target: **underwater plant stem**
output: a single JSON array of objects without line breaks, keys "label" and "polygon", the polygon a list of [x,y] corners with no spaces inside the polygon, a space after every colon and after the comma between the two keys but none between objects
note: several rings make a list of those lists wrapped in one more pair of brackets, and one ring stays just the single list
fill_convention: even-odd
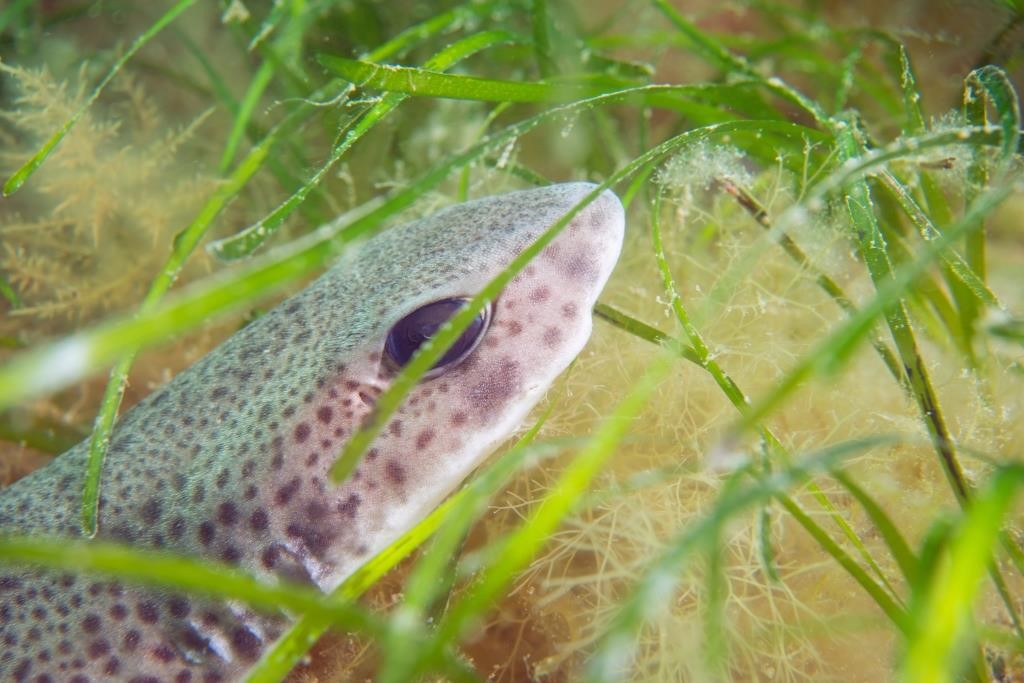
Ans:
[{"label": "underwater plant stem", "polygon": [[234,599],[269,613],[279,612],[282,608],[316,615],[321,619],[358,632],[376,636],[383,633],[380,619],[347,599],[324,596],[320,591],[307,586],[285,581],[270,583],[258,579],[234,567],[161,551],[142,550],[106,541],[60,538],[56,537],[0,535],[0,565],[36,566],[80,572],[108,574],[143,584],[176,588],[198,594]]},{"label": "underwater plant stem", "polygon": [[[960,506],[965,509],[973,493],[964,476],[952,437],[947,426],[923,359],[918,349],[909,318],[901,298],[896,298],[883,313],[901,358],[919,410],[948,481]],[[845,199],[862,253],[876,288],[893,281],[893,270],[873,206],[866,179],[857,179],[849,183]],[[857,136],[857,123],[851,120],[836,129],[837,148],[841,159],[848,161],[862,155],[866,149]],[[1024,626],[998,565],[993,564],[990,569],[990,575],[1005,605],[1019,638],[1024,639]],[[970,213],[962,218],[967,235],[978,230],[983,214]]]},{"label": "underwater plant stem", "polygon": [[669,20],[694,46],[699,54],[732,77],[741,74],[761,84],[770,91],[804,109],[820,124],[826,124],[829,120],[829,116],[819,104],[793,88],[777,77],[767,78],[750,64],[746,59],[735,55],[720,43],[706,33],[699,30],[666,0],[652,0],[655,7],[665,15]]},{"label": "underwater plant stem", "polygon": [[[206,202],[189,226],[174,237],[171,255],[152,283],[137,311],[136,316],[145,316],[157,310],[187,261],[225,205],[240,191],[261,166],[269,152],[272,140],[268,138],[252,149],[231,175]],[[98,506],[103,462],[107,452],[115,420],[122,401],[129,371],[136,355],[138,347],[133,347],[117,359],[108,380],[90,439],[81,510],[81,526],[83,534],[88,538],[94,537],[98,530]]]},{"label": "underwater plant stem", "polygon": [[[655,193],[649,210],[652,237],[657,265],[662,275],[664,287],[670,298],[670,304],[677,320],[684,330],[698,357],[698,364],[709,373],[732,404],[742,414],[750,404],[749,399],[734,380],[724,371],[711,354],[699,331],[691,321],[680,296],[664,250],[660,225],[661,193]],[[812,481],[808,486],[816,500],[827,512],[830,518],[858,551],[861,557],[890,593],[885,598],[894,604],[899,600],[898,593],[861,539],[823,491]],[[792,464],[790,455],[781,442],[767,426],[758,423],[756,428],[767,451],[775,455],[786,465]],[[828,536],[806,513],[793,516],[823,548],[838,561],[840,557],[833,553],[837,546],[829,537],[827,544],[820,540]],[[854,574],[854,578],[861,583],[872,597],[884,590],[868,577],[852,559],[839,563],[849,571],[852,563],[860,574]],[[776,495],[786,509],[799,509],[798,505],[783,492]],[[763,464],[765,473],[771,472],[772,459],[765,458]],[[880,605],[884,611],[888,611],[886,605]]]},{"label": "underwater plant stem", "polygon": [[[856,314],[856,307],[839,285],[827,274],[815,266],[787,232],[776,232],[778,243],[789,257],[801,268],[813,274],[816,283],[836,304],[841,310],[850,315]],[[739,203],[753,218],[757,223],[770,232],[774,229],[768,213],[750,193],[727,178],[721,177],[716,179],[719,185]],[[881,359],[892,376],[909,395],[910,388],[897,360],[892,351],[885,343],[878,334],[872,331],[869,337],[869,342]]]},{"label": "underwater plant stem", "polygon": [[[963,505],[970,498],[970,492],[928,373],[918,348],[902,297],[887,307],[883,313],[923,420],[928,430],[950,485],[958,501]],[[880,228],[866,180],[862,178],[849,182],[844,199],[854,227],[855,237],[876,288],[893,279],[893,269],[888,255],[886,240]],[[836,128],[837,149],[844,163],[862,156],[865,150],[863,143],[857,139],[857,122],[852,120]]]}]

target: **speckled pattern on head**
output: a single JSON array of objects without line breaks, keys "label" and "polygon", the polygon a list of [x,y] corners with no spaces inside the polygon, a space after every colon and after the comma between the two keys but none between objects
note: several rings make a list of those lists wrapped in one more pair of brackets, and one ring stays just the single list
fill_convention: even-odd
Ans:
[{"label": "speckled pattern on head", "polygon": [[[498,196],[451,207],[430,217],[385,231],[352,250],[313,284],[250,325],[131,410],[118,423],[105,466],[99,536],[140,547],[168,549],[232,563],[269,581],[278,576],[329,590],[436,506],[515,428],[553,380],[581,350],[591,331],[591,308],[617,260],[623,233],[623,209],[615,196],[607,191],[580,213],[498,297],[485,338],[466,360],[436,377],[420,381],[345,483],[333,487],[326,476],[330,463],[395,375],[381,355],[389,329],[411,311],[439,299],[473,295],[594,186],[574,183]],[[238,679],[289,624],[286,616],[257,615],[241,606],[87,576],[0,566],[0,681],[225,681]],[[87,444],[81,444],[0,494],[0,532],[76,536]]]}]

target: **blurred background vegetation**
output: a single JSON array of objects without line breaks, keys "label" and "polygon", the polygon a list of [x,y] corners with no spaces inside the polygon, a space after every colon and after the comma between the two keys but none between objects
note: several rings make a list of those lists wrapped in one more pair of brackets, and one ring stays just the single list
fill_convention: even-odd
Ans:
[{"label": "blurred background vegetation", "polygon": [[[628,205],[628,244],[599,307],[592,344],[549,396],[535,446],[570,438],[576,447],[517,471],[501,488],[500,459],[476,480],[490,507],[449,511],[468,534],[450,538],[443,572],[413,557],[375,583],[365,600],[380,616],[382,639],[336,631],[291,676],[296,680],[430,679],[543,680],[1022,680],[1020,464],[1024,433],[1024,253],[1017,89],[1024,73],[1024,13],[1015,2],[516,1],[455,3],[304,0],[146,3],[7,0],[0,10],[0,240],[0,478],[9,483],[113,418],[126,380],[126,408],[322,269],[353,234],[422,215],[455,201],[547,182],[606,180]],[[39,379],[63,340],[74,334],[96,352],[89,365],[53,384]],[[276,251],[335,220],[325,246]],[[521,560],[500,558],[510,539],[529,549]],[[418,625],[388,617],[405,600]],[[367,61],[411,67],[400,74],[372,70]],[[18,171],[61,135],[31,174]],[[291,665],[256,672],[254,680],[273,680]],[[581,489],[564,475],[586,471]],[[437,652],[459,653],[462,668]],[[569,503],[546,519],[558,497]]]}]

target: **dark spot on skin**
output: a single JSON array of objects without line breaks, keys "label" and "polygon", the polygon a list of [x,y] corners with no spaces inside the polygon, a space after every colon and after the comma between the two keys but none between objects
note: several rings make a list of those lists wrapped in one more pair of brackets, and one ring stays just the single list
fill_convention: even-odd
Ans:
[{"label": "dark spot on skin", "polygon": [[324,406],[319,407],[316,414],[319,421],[324,424],[330,424],[333,418],[333,410],[331,406],[324,405]]},{"label": "dark spot on skin", "polygon": [[323,554],[325,550],[329,547],[331,539],[328,535],[319,531],[312,526],[295,523],[291,523],[286,529],[286,533],[289,537],[301,539],[310,552],[318,556]]},{"label": "dark spot on skin", "polygon": [[144,623],[152,624],[157,622],[159,618],[159,612],[155,603],[151,601],[142,601],[136,604],[136,614],[140,620]]},{"label": "dark spot on skin", "polygon": [[161,644],[154,647],[152,651],[153,656],[158,660],[164,663],[168,663],[174,660],[175,656],[174,651],[171,647],[165,644]]},{"label": "dark spot on skin", "polygon": [[102,625],[102,620],[96,613],[90,613],[84,617],[81,623],[82,629],[87,633],[93,634],[98,633]]},{"label": "dark spot on skin", "polygon": [[567,259],[564,263],[565,272],[568,278],[581,281],[590,284],[596,282],[599,276],[598,268],[594,260],[582,254],[577,254]]},{"label": "dark spot on skin", "polygon": [[209,650],[209,640],[199,633],[192,624],[186,624],[184,629],[180,633],[180,644],[187,650],[197,653],[205,652]]},{"label": "dark spot on skin", "polygon": [[294,438],[296,442],[301,443],[306,441],[309,437],[311,433],[311,428],[308,423],[303,422],[298,424],[295,428],[294,433]]},{"label": "dark spot on skin", "polygon": [[561,342],[562,334],[561,329],[551,326],[545,329],[542,338],[542,342],[546,348],[554,348]]},{"label": "dark spot on skin", "polygon": [[210,395],[212,400],[217,400],[224,397],[228,394],[228,389],[223,386],[218,386],[212,390]]},{"label": "dark spot on skin", "polygon": [[137,648],[141,641],[141,634],[135,630],[129,630],[124,634],[122,642],[122,649],[127,652],[132,652]]},{"label": "dark spot on skin", "polygon": [[278,552],[275,546],[267,546],[261,554],[261,565],[268,570],[273,568],[276,563]]},{"label": "dark spot on skin", "polygon": [[110,657],[104,667],[104,674],[108,676],[116,676],[120,670],[121,665],[119,659],[115,657]]},{"label": "dark spot on skin", "polygon": [[171,615],[176,618],[181,619],[185,618],[190,613],[190,603],[185,599],[181,597],[172,597],[168,602],[168,610]]},{"label": "dark spot on skin", "polygon": [[278,505],[287,505],[298,490],[300,486],[300,479],[294,476],[291,480],[277,490],[275,494],[275,500]]},{"label": "dark spot on skin", "polygon": [[415,445],[418,450],[424,449],[433,439],[435,435],[434,431],[430,429],[426,429],[419,433],[416,438]]},{"label": "dark spot on skin", "polygon": [[306,503],[306,517],[311,521],[321,520],[328,513],[328,509],[322,502],[315,500]]},{"label": "dark spot on skin", "polygon": [[296,410],[295,406],[290,405],[286,407],[282,412],[282,416],[286,419],[291,418],[295,414]]},{"label": "dark spot on skin", "polygon": [[105,639],[99,639],[90,643],[87,649],[87,654],[89,658],[93,660],[98,659],[106,655],[110,650],[110,645]]},{"label": "dark spot on skin", "polygon": [[118,621],[120,621],[127,617],[128,613],[128,609],[123,603],[117,603],[110,608],[109,613],[112,618]]},{"label": "dark spot on skin", "polygon": [[389,431],[393,436],[400,437],[402,433],[402,422],[399,420],[393,420],[389,425]]},{"label": "dark spot on skin", "polygon": [[573,320],[577,317],[578,313],[578,306],[574,303],[570,302],[565,304],[561,307],[561,311],[563,316],[566,320]]},{"label": "dark spot on skin", "polygon": [[523,328],[520,322],[516,320],[512,320],[507,323],[508,336],[512,337],[517,336],[522,333]]},{"label": "dark spot on skin", "polygon": [[218,506],[217,515],[218,521],[225,526],[232,526],[237,522],[239,515],[237,507],[232,501],[227,501],[222,503]]},{"label": "dark spot on skin", "polygon": [[360,497],[355,493],[349,495],[346,500],[338,504],[338,508],[339,512],[351,519],[354,519],[358,511],[361,501]]},{"label": "dark spot on skin", "polygon": [[367,453],[367,457],[370,461],[376,459],[379,455],[379,450],[375,448],[371,448]]},{"label": "dark spot on skin", "polygon": [[201,483],[197,483],[193,491],[192,500],[193,503],[198,504],[202,503],[205,498],[205,491],[203,486]]},{"label": "dark spot on skin", "polygon": [[253,660],[259,655],[261,643],[260,639],[254,634],[246,628],[239,626],[232,631],[231,638],[231,645],[232,649],[239,657],[249,660]]},{"label": "dark spot on skin", "polygon": [[481,411],[493,412],[501,408],[516,391],[520,383],[520,375],[518,363],[505,357],[494,371],[488,374],[469,391],[469,400]]},{"label": "dark spot on skin", "polygon": [[261,509],[258,509],[253,512],[250,517],[249,522],[251,528],[256,531],[263,531],[267,529],[269,525],[268,517],[265,511]]},{"label": "dark spot on skin", "polygon": [[406,479],[406,471],[396,460],[389,460],[385,465],[385,474],[389,481],[397,485],[403,485]]},{"label": "dark spot on skin", "polygon": [[224,467],[219,474],[215,482],[218,490],[223,490],[226,486],[230,480],[230,473],[228,469]]},{"label": "dark spot on skin", "polygon": [[200,524],[198,531],[198,538],[201,544],[208,545],[213,541],[215,534],[215,525],[209,521],[205,521]]},{"label": "dark spot on skin", "polygon": [[221,556],[224,561],[229,564],[237,564],[241,558],[241,552],[236,546],[228,545],[222,552]]},{"label": "dark spot on skin", "polygon": [[530,301],[537,303],[545,301],[550,297],[550,289],[546,286],[541,286],[532,291],[529,296]]},{"label": "dark spot on skin", "polygon": [[154,498],[149,498],[142,506],[140,510],[140,516],[143,522],[149,526],[154,526],[159,522],[161,515],[161,505],[160,501]]}]

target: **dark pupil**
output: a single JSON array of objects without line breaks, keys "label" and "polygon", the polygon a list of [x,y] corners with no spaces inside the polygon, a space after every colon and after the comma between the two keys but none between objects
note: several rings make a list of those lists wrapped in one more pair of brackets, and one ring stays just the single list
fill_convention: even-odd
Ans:
[{"label": "dark pupil", "polygon": [[[437,332],[439,328],[467,303],[467,299],[454,298],[440,300],[426,305],[409,314],[393,326],[386,340],[385,351],[392,361],[399,367],[404,366],[420,346]],[[482,311],[470,324],[459,338],[432,368],[436,370],[453,365],[465,358],[475,347],[485,330],[487,322],[487,311]]]}]

